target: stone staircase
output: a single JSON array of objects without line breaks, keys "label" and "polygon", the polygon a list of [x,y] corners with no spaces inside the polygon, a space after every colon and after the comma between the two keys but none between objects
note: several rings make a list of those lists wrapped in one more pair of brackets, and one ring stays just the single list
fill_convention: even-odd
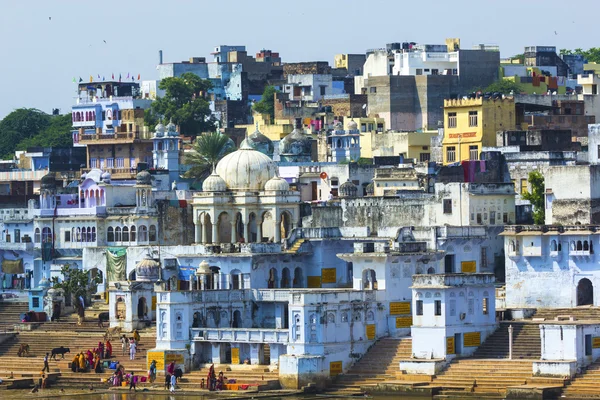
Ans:
[{"label": "stone staircase", "polygon": [[542,318],[548,321],[552,321],[559,316],[564,317],[573,316],[577,320],[585,320],[596,321],[600,320],[600,307],[582,306],[578,307],[570,308],[546,309],[542,308],[538,309],[533,317],[537,320]]},{"label": "stone staircase", "polygon": [[[81,330],[69,330],[71,323],[66,322],[42,324],[37,330],[16,333],[14,339],[0,344],[0,378],[5,379],[12,373],[15,378],[39,378],[43,364],[43,356],[53,348],[62,346],[70,348],[70,353],[66,354],[64,359],[50,360],[50,373],[60,373],[58,381],[52,386],[58,388],[68,388],[87,389],[91,384],[95,387],[107,387],[106,383],[100,382],[111,376],[114,371],[107,368],[101,375],[93,372],[83,373],[73,373],[68,366],[76,353],[97,347],[99,341],[103,340],[104,329],[89,326],[89,331]],[[140,375],[147,376],[146,350],[156,347],[156,329],[149,329],[141,332],[141,338],[135,360],[129,360],[129,355],[122,356],[121,345],[118,340],[113,340],[113,354],[112,361],[118,361],[125,366],[126,372],[133,371]],[[17,352],[21,343],[30,345],[29,355],[24,357],[18,357]]]},{"label": "stone staircase", "polygon": [[29,306],[27,302],[0,301],[0,316],[2,317],[0,320],[0,331],[7,330],[13,330],[14,324],[21,323],[21,314],[29,312]]},{"label": "stone staircase", "polygon": [[[279,375],[278,370],[270,370],[269,366],[263,365],[242,365],[218,364],[214,366],[217,376],[222,371],[227,380],[235,380],[235,384],[228,389],[255,390],[266,385],[271,389],[279,389]],[[203,379],[205,387],[210,364],[204,364],[198,369],[184,375],[178,384],[178,389],[187,390],[196,390],[201,389]],[[165,377],[161,374],[157,380]],[[234,385],[243,386],[238,388]]]},{"label": "stone staircase", "polygon": [[562,393],[562,398],[573,399],[600,399],[600,390],[599,386],[600,382],[600,361],[593,363],[581,374],[577,374],[573,380],[566,386]]},{"label": "stone staircase", "polygon": [[286,252],[288,253],[297,254],[300,248],[304,243],[308,241],[308,239],[300,238],[301,239],[297,239],[293,244]]},{"label": "stone staircase", "polygon": [[402,338],[388,338],[379,339],[360,360],[356,363],[344,374],[339,375],[328,389],[336,394],[343,395],[351,395],[360,393],[361,386],[375,384],[396,379],[398,374],[400,374],[399,363],[401,359],[411,358],[412,352],[412,340],[410,337]]},{"label": "stone staircase", "polygon": [[513,360],[518,359],[523,359],[538,360],[541,356],[541,342],[539,326],[537,323],[519,322],[501,322],[497,330],[485,340],[485,341],[476,351],[473,356],[475,358],[509,358],[509,336],[508,329],[512,324],[513,330]]}]

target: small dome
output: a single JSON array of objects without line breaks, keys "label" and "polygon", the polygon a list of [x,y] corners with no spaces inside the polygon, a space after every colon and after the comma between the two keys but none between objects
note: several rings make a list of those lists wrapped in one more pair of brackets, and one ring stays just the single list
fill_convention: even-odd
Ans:
[{"label": "small dome", "polygon": [[139,172],[136,176],[136,185],[151,185],[151,181],[152,177],[150,173],[148,171],[144,170]]},{"label": "small dome", "polygon": [[227,191],[227,185],[224,179],[219,176],[215,171],[210,176],[205,179],[202,185],[202,190],[205,192],[223,192]]},{"label": "small dome", "polygon": [[101,181],[105,182],[106,183],[110,183],[111,179],[111,174],[109,172],[105,172],[101,174]]},{"label": "small dome", "polygon": [[280,154],[306,155],[310,155],[312,150],[312,146],[311,139],[305,134],[301,128],[295,128],[292,132],[283,138],[280,142]]},{"label": "small dome", "polygon": [[160,123],[155,126],[155,137],[163,137],[165,133],[166,129],[162,122],[158,122]]},{"label": "small dome", "polygon": [[265,191],[288,191],[290,190],[289,183],[283,179],[276,175],[276,176],[271,179],[266,183],[265,187]]},{"label": "small dome", "polygon": [[257,126],[255,131],[246,138],[242,143],[243,144],[245,143],[254,149],[272,158],[274,151],[274,146],[272,141],[266,136],[259,131]]},{"label": "small dome", "polygon": [[341,197],[356,197],[358,189],[357,188],[352,182],[348,181],[344,183],[339,187],[340,198]]},{"label": "small dome", "polygon": [[160,273],[160,263],[153,259],[149,258],[145,258],[137,264],[135,271],[136,273],[136,281],[147,282],[153,282],[159,279]]},{"label": "small dome", "polygon": [[334,131],[341,131],[343,130],[343,126],[341,122],[340,121],[336,121],[336,122],[333,127]]},{"label": "small dome", "polygon": [[179,136],[179,135],[176,129],[176,125],[171,121],[166,127],[168,136]]},{"label": "small dome", "polygon": [[42,288],[47,288],[51,286],[51,282],[47,279],[46,278],[42,278],[39,282],[38,286]]},{"label": "small dome", "polygon": [[251,191],[259,191],[263,189],[265,184],[275,175],[276,165],[269,157],[262,153],[253,149],[248,143],[243,143],[239,150],[229,154],[220,160],[216,168],[216,172],[225,182],[229,190]]},{"label": "small dome", "polygon": [[372,182],[366,186],[366,191],[367,195],[372,196],[374,193],[374,183]]},{"label": "small dome", "polygon": [[212,272],[210,268],[210,266],[206,260],[203,260],[199,265],[199,266],[196,270],[195,274],[198,275],[207,274],[211,274]]},{"label": "small dome", "polygon": [[352,120],[350,120],[347,124],[347,129],[350,130],[357,130],[358,126],[356,122]]},{"label": "small dome", "polygon": [[49,174],[43,176],[41,179],[41,189],[51,190],[55,190],[56,188],[56,181],[54,173],[47,173]]}]

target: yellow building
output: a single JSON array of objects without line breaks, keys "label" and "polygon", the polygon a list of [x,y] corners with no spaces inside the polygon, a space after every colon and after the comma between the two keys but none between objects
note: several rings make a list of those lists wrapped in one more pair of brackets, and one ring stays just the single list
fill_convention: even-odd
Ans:
[{"label": "yellow building", "polygon": [[256,124],[257,122],[259,131],[273,141],[278,141],[293,131],[294,127],[288,119],[278,120],[277,118],[273,124],[272,124],[261,115],[259,114],[254,114],[253,119],[254,123],[250,125],[237,125],[236,128],[246,128],[248,135],[252,134],[256,129]]},{"label": "yellow building", "polygon": [[497,99],[485,99],[481,97],[472,99],[453,99],[444,101],[444,136],[442,144],[443,150],[443,163],[447,164],[467,160],[478,160],[482,146],[496,146],[496,131],[515,129],[516,122],[515,113],[515,104],[513,98]]},{"label": "yellow building", "polygon": [[431,149],[430,148],[431,138],[438,135],[438,131],[408,132],[401,132],[390,131],[386,132],[370,132],[362,133],[361,140],[361,157],[366,158],[372,158],[375,156],[397,156],[402,155],[407,159],[413,159],[417,162],[425,162],[430,160]]}]

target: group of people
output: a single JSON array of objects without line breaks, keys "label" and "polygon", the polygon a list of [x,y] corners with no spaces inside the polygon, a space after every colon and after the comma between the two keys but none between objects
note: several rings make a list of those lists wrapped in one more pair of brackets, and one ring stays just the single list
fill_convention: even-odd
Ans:
[{"label": "group of people", "polygon": [[214,365],[213,363],[209,369],[207,380],[207,386],[210,392],[215,390],[219,391],[224,389],[224,385],[225,381],[224,373],[220,370],[218,378],[215,373]]},{"label": "group of people", "polygon": [[132,337],[128,338],[123,334],[120,340],[122,349],[122,355],[125,356],[128,348],[129,352],[130,360],[134,360],[136,355],[137,349],[141,338],[139,333],[137,329],[133,331]]},{"label": "group of people", "polygon": [[97,373],[102,373],[102,360],[111,358],[113,354],[112,351],[112,345],[109,339],[107,340],[105,345],[101,340],[98,344],[98,347],[91,350],[89,349],[84,353],[83,351],[75,355],[71,363],[71,370],[74,372],[86,372],[92,369]]},{"label": "group of people", "polygon": [[[183,374],[181,369],[176,368],[175,362],[171,362],[167,367],[165,377],[165,389],[168,389],[171,393],[175,391],[177,383],[178,378],[181,378]],[[156,367],[153,372],[156,373]]]}]

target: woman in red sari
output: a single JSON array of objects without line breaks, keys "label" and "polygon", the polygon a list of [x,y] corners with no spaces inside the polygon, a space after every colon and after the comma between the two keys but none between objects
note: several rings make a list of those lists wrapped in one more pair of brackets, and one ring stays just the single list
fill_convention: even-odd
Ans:
[{"label": "woman in red sari", "polygon": [[112,345],[110,341],[111,340],[107,340],[106,344],[106,348],[105,353],[106,354],[105,358],[111,358],[112,356]]}]

